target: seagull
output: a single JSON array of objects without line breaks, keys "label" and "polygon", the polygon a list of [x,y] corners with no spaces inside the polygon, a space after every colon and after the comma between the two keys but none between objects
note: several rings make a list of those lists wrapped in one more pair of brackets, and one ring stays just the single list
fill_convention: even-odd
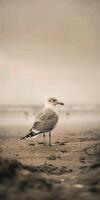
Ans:
[{"label": "seagull", "polygon": [[31,128],[26,136],[20,138],[20,139],[24,139],[33,138],[40,134],[43,134],[44,144],[44,145],[46,144],[45,141],[45,133],[49,133],[49,146],[51,146],[51,132],[55,127],[58,121],[58,116],[57,111],[56,109],[57,105],[64,105],[64,103],[60,102],[54,97],[49,97],[51,98],[48,98],[46,102],[44,107],[41,112],[38,113],[35,118],[32,128]]}]

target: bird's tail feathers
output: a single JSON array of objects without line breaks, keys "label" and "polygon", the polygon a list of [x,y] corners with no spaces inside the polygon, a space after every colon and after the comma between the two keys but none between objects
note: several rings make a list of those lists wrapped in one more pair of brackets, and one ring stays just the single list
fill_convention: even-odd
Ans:
[{"label": "bird's tail feathers", "polygon": [[36,132],[35,130],[31,129],[30,129],[28,134],[26,134],[26,136],[20,138],[21,140],[26,139],[33,137],[35,138],[35,137],[41,133],[43,132]]}]

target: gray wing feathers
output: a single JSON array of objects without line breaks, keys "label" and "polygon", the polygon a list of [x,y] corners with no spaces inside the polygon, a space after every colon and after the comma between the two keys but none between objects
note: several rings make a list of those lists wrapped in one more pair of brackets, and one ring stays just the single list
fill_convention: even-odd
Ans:
[{"label": "gray wing feathers", "polygon": [[46,109],[44,110],[37,115],[35,119],[34,123],[32,127],[29,131],[29,133],[25,136],[19,139],[24,139],[28,138],[33,137],[41,133],[45,133],[51,131],[55,126],[58,120],[58,116],[55,112],[50,109]]},{"label": "gray wing feathers", "polygon": [[33,128],[38,131],[45,132],[51,131],[54,127],[56,124],[58,120],[58,116],[55,112],[50,109],[46,109],[44,110],[37,115],[35,119],[35,121],[33,125]]}]

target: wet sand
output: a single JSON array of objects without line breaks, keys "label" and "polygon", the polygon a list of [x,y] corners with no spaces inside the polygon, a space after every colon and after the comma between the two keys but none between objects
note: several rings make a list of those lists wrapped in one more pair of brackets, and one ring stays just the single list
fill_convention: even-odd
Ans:
[{"label": "wet sand", "polygon": [[[48,134],[46,137],[47,145],[43,146],[43,139],[42,135],[41,135],[34,139],[25,140],[21,140],[18,138],[26,133],[29,127],[0,127],[0,149],[1,165],[0,172],[2,171],[4,175],[0,184],[0,195],[1,199],[52,199],[56,198],[65,200],[66,199],[73,199],[73,198],[85,200],[86,199],[99,199],[100,195],[100,126],[93,126],[82,127],[78,126],[74,127],[70,127],[63,125],[57,128],[52,134],[52,147],[48,146]],[[12,173],[8,171],[11,167]],[[7,170],[8,175],[4,176]],[[13,165],[16,166],[14,169]],[[5,172],[3,171],[5,167]],[[11,177],[9,181],[10,175]],[[15,162],[15,164],[12,163]]]}]

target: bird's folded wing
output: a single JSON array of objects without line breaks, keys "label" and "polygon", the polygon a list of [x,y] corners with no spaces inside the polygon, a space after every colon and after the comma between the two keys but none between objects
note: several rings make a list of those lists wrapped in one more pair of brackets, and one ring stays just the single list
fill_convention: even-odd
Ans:
[{"label": "bird's folded wing", "polygon": [[35,129],[41,131],[47,131],[47,129],[50,130],[48,129],[52,129],[58,120],[58,117],[56,113],[50,109],[46,109],[44,110],[37,115],[34,122],[33,127]]}]

